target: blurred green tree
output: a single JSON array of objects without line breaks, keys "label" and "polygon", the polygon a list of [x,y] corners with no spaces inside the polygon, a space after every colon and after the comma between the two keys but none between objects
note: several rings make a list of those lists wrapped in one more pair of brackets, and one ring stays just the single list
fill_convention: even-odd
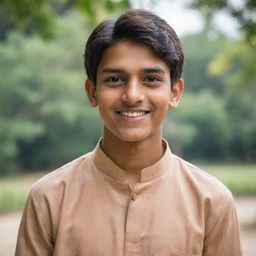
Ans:
[{"label": "blurred green tree", "polygon": [[255,161],[256,157],[256,122],[254,98],[256,94],[256,70],[255,66],[256,58],[256,22],[255,18],[256,12],[256,1],[252,0],[236,2],[232,1],[216,0],[212,1],[208,0],[192,0],[189,5],[191,7],[201,11],[204,15],[206,22],[206,26],[205,31],[207,31],[207,26],[210,26],[214,16],[220,12],[224,12],[229,15],[239,23],[241,32],[239,40],[233,42],[229,40],[228,44],[224,45],[222,50],[208,63],[208,71],[209,75],[221,79],[223,86],[223,90],[225,98],[225,108],[228,114],[228,120],[230,139],[228,149],[233,158],[249,162]]},{"label": "blurred green tree", "polygon": [[175,152],[189,159],[200,161],[214,161],[224,159],[227,155],[226,146],[229,138],[228,129],[228,121],[227,114],[225,110],[225,102],[220,97],[216,97],[210,90],[202,89],[200,93],[188,93],[184,94],[180,106],[176,109],[171,111],[168,119],[165,125],[165,134],[173,147]]},{"label": "blurred green tree", "polygon": [[256,22],[255,18],[256,10],[256,1],[254,0],[239,1],[223,0],[191,0],[188,5],[188,6],[197,10],[201,11],[205,18],[207,22],[211,22],[215,15],[221,11],[229,15],[239,23],[241,31],[244,37],[250,44],[255,45],[256,41],[255,34],[256,36]]},{"label": "blurred green tree", "polygon": [[223,81],[222,77],[210,75],[208,71],[208,66],[211,62],[216,56],[228,43],[227,38],[220,34],[216,34],[216,39],[209,39],[208,33],[204,32],[199,34],[187,35],[181,39],[184,51],[185,56],[184,77],[186,88],[185,87],[186,92],[192,92],[199,93],[203,89],[207,89],[211,90],[214,94],[223,95],[225,90]]},{"label": "blurred green tree", "polygon": [[251,64],[256,62],[256,50],[244,41],[238,40],[236,41],[230,42],[223,47],[223,51],[219,52],[208,64],[207,69],[209,74],[218,77],[222,77],[224,74],[225,76],[226,91],[242,90],[252,90],[256,87],[255,83],[256,79],[256,66]]},{"label": "blurred green tree", "polygon": [[123,10],[132,6],[129,0],[52,0],[45,1],[41,0],[34,1],[32,0],[23,1],[9,0],[2,0],[0,3],[0,17],[1,21],[0,26],[0,40],[4,40],[9,32],[9,31],[18,29],[28,35],[30,34],[37,33],[47,39],[51,38],[54,36],[58,29],[56,22],[56,16],[65,15],[68,11],[75,8],[83,13],[86,20],[89,25],[94,25],[104,18],[109,17],[121,12]]},{"label": "blurred green tree", "polygon": [[6,42],[1,44],[0,53],[0,73],[2,77],[0,84],[0,130],[0,151],[0,168],[2,172],[13,169],[14,162],[20,167],[37,169],[55,166],[79,155],[91,148],[97,142],[100,132],[100,123],[96,112],[88,109],[85,98],[81,93],[85,76],[81,68],[83,64],[82,54],[87,31],[86,26],[82,21],[82,17],[75,13],[71,14],[67,17],[60,19],[59,24],[62,28],[53,40],[47,42],[36,36],[26,38],[18,32],[10,33]]},{"label": "blurred green tree", "polygon": [[[1,19],[0,32],[0,73],[1,77],[0,86],[0,165],[1,173],[14,170],[18,168],[28,170],[55,167],[68,161],[93,148],[100,136],[101,124],[97,111],[93,111],[88,105],[81,93],[83,81],[85,77],[81,68],[83,64],[82,54],[87,35],[93,24],[107,17],[112,17],[124,8],[129,7],[130,1],[102,1],[84,1],[53,0],[33,3],[38,7],[27,6],[24,1],[19,3],[24,6],[16,12],[27,13],[24,17],[16,18],[14,1],[1,1],[0,6],[0,15]],[[250,42],[241,40],[233,42],[217,32],[215,38],[211,38],[206,34],[207,28],[203,33],[196,35],[190,35],[182,39],[185,51],[186,59],[185,71],[186,93],[180,107],[172,112],[166,123],[165,136],[175,148],[175,152],[181,153],[187,158],[202,159],[206,161],[225,160],[232,157],[241,160],[252,161],[255,157],[256,137],[255,133],[256,113],[254,101],[255,89],[255,50]],[[44,12],[42,20],[35,19],[37,13]],[[51,40],[42,40],[41,35],[45,38],[51,37]],[[36,12],[31,9],[39,7]]]},{"label": "blurred green tree", "polygon": [[229,114],[229,121],[230,131],[232,135],[230,150],[237,159],[242,159],[248,162],[255,161],[256,157],[256,107],[255,103],[256,87],[256,67],[251,63],[256,63],[256,53],[254,49],[243,41],[236,41],[230,45],[209,64],[209,73],[219,77],[224,77],[226,100],[226,107]]}]

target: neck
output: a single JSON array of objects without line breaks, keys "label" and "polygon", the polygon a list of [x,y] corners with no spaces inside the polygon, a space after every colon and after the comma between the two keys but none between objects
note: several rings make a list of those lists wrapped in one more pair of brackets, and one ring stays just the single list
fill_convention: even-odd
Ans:
[{"label": "neck", "polygon": [[135,142],[129,142],[121,140],[112,134],[108,134],[104,133],[101,146],[106,155],[118,166],[128,174],[128,176],[132,176],[134,177],[139,174],[140,170],[147,167],[152,165],[156,162],[163,156],[164,150],[162,144],[161,134],[158,136],[154,136],[143,141]]}]

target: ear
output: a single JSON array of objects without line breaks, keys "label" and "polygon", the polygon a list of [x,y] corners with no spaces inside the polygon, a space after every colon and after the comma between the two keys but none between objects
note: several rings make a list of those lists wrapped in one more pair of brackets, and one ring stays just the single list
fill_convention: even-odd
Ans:
[{"label": "ear", "polygon": [[93,107],[97,107],[98,103],[97,105],[96,88],[96,87],[92,81],[88,79],[85,82],[85,90],[91,106]]},{"label": "ear", "polygon": [[169,105],[170,108],[176,108],[178,105],[181,98],[184,87],[184,83],[183,79],[179,79],[179,80],[175,82],[176,83],[172,85],[171,90],[171,95]]}]

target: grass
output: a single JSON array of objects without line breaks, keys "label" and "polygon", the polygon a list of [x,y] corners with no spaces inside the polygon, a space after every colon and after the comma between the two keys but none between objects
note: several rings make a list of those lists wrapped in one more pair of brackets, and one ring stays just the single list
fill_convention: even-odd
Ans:
[{"label": "grass", "polygon": [[[231,190],[234,195],[239,196],[250,196],[248,195],[256,196],[256,165],[199,165],[201,168],[217,177],[220,180]],[[0,178],[0,214],[21,210],[24,206],[29,188],[37,179],[44,175],[44,173],[37,173],[35,174],[23,175]]]},{"label": "grass", "polygon": [[35,174],[30,174],[0,178],[0,214],[17,211],[22,209],[24,206],[29,189],[32,184],[44,174],[42,173],[37,173]]},{"label": "grass", "polygon": [[202,165],[201,168],[218,178],[221,181],[231,190],[234,195],[239,196],[249,196],[251,195],[256,196],[256,165]]}]

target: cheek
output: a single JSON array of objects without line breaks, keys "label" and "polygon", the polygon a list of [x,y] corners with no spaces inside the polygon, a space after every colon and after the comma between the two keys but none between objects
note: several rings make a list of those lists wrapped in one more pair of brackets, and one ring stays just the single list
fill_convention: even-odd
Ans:
[{"label": "cheek", "polygon": [[168,110],[170,101],[169,91],[168,91],[164,93],[160,93],[155,97],[154,98],[154,104],[156,109],[162,109],[160,110],[166,112]]},{"label": "cheek", "polygon": [[119,96],[119,92],[118,92],[114,90],[102,89],[97,92],[97,97],[98,103],[106,105],[110,105],[117,100],[118,100]]},{"label": "cheek", "polygon": [[155,103],[155,112],[156,110],[155,117],[156,119],[154,120],[158,120],[159,123],[162,123],[166,117],[167,113],[168,113],[169,105],[169,98],[165,97],[161,98],[158,98],[157,102],[156,100]]},{"label": "cheek", "polygon": [[116,102],[116,98],[114,94],[107,91],[103,91],[99,93],[98,92],[97,98],[98,108],[101,116],[103,120],[107,120],[112,113],[112,107]]}]

